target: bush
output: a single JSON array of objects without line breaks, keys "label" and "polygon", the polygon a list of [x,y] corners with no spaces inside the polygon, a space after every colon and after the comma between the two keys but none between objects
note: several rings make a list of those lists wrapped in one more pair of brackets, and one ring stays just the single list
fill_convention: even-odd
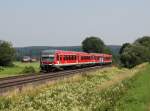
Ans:
[{"label": "bush", "polygon": [[26,66],[21,73],[35,73],[36,72],[34,68],[35,67],[30,66]]},{"label": "bush", "polygon": [[130,43],[123,44],[123,45],[120,50],[120,60],[123,66],[129,68],[131,68],[135,66],[144,62],[149,62],[150,60],[150,37],[146,37],[148,36],[144,37],[143,37],[136,40],[133,44],[128,44]]},{"label": "bush", "polygon": [[12,61],[13,61],[15,53],[15,49],[13,47],[11,43],[4,41],[0,40],[0,66],[11,66],[12,65]]},{"label": "bush", "polygon": [[3,71],[4,69],[1,65],[0,67],[0,71]]}]

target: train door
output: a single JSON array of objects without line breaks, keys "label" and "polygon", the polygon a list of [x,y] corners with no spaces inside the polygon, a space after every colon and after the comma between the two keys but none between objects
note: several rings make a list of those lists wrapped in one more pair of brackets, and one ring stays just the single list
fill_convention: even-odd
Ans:
[{"label": "train door", "polygon": [[59,58],[59,63],[62,64],[62,55],[60,55]]},{"label": "train door", "polygon": [[100,57],[100,64],[103,64],[104,60],[104,58],[102,57]]}]

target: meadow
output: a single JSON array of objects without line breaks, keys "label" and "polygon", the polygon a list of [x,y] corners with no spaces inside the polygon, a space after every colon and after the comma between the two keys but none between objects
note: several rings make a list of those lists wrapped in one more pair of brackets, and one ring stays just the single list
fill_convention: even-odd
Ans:
[{"label": "meadow", "polygon": [[36,72],[39,72],[40,69],[39,66],[40,68],[39,64],[40,66],[39,62],[26,63],[18,62],[14,62],[13,64],[15,65],[12,67],[0,67],[0,77],[5,77],[19,75],[24,74],[22,72],[26,66],[27,67],[32,66],[34,68]]},{"label": "meadow", "polygon": [[[149,75],[150,65],[142,65],[144,66],[137,67],[133,69],[122,69],[115,67],[100,69],[96,71],[85,73],[82,75],[78,75],[62,80],[52,83],[47,84],[43,86],[39,86],[27,89],[23,91],[18,93],[14,93],[10,92],[7,96],[0,97],[0,110],[3,111],[107,111],[125,111],[123,110],[129,111],[141,107],[140,111],[144,111],[147,107],[150,101],[149,94],[148,88],[150,87]],[[137,109],[133,111],[138,111]]]}]

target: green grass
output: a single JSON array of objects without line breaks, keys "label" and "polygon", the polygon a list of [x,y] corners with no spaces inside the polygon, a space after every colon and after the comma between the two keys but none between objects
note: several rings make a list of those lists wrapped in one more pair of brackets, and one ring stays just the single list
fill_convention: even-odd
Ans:
[{"label": "green grass", "polygon": [[138,75],[136,75],[133,79],[126,81],[125,80],[125,84],[128,84],[128,89],[125,95],[122,97],[121,98],[117,103],[116,107],[118,110],[119,111],[144,111],[148,110],[149,107],[150,109],[150,65],[148,65],[145,70],[138,73]]},{"label": "green grass", "polygon": [[0,77],[5,77],[17,75],[23,74],[21,73],[23,69],[27,66],[31,66],[35,68],[36,72],[40,71],[39,70],[39,62],[27,63],[18,62],[14,62],[14,66],[12,67],[2,67],[3,70],[0,70]]}]

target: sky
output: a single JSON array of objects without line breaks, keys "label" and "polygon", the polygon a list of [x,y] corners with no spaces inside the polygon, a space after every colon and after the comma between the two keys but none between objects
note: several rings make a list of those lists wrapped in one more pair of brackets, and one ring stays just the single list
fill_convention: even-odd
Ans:
[{"label": "sky", "polygon": [[115,45],[121,45],[126,42],[132,43],[135,39],[144,36],[150,36],[150,0],[0,0],[0,40],[4,40],[12,42],[14,47],[35,46],[72,46],[81,45],[81,42],[87,37],[94,36],[99,37],[108,45],[112,44]]}]

